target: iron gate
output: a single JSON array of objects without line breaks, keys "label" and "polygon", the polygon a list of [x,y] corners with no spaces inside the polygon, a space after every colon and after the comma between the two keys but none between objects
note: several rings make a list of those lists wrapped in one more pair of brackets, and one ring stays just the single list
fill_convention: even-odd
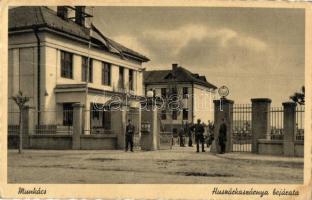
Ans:
[{"label": "iron gate", "polygon": [[172,145],[173,146],[175,142],[174,135],[174,129],[176,130],[172,124],[169,127],[165,125],[162,121],[163,120],[167,120],[167,118],[169,118],[172,113],[167,112],[169,111],[164,110],[163,111],[159,111],[157,114],[157,122],[158,120],[160,130],[159,135],[159,140],[158,145],[160,150],[172,149]]},{"label": "iron gate", "polygon": [[252,146],[252,131],[251,126],[252,108],[250,104],[238,104],[233,106],[233,113],[232,134],[232,151],[235,152],[251,152]]}]

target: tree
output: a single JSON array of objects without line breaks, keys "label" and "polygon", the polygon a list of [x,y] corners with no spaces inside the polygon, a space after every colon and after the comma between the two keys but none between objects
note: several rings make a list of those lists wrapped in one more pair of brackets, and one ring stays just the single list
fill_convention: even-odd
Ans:
[{"label": "tree", "polygon": [[23,110],[26,106],[25,104],[29,101],[29,97],[24,96],[22,92],[23,91],[19,91],[17,95],[13,96],[12,97],[12,98],[17,105],[18,105],[20,113],[19,118],[19,153],[23,152],[22,151],[22,141],[23,125],[23,118],[22,116]]},{"label": "tree", "polygon": [[304,105],[305,103],[305,86],[302,86],[301,90],[300,92],[296,92],[291,96],[290,97],[291,100],[300,105]]}]

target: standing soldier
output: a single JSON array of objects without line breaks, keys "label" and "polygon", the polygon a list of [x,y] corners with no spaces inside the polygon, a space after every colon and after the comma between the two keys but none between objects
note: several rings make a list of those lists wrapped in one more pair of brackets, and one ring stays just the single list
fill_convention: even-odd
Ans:
[{"label": "standing soldier", "polygon": [[180,140],[179,144],[180,142],[180,147],[184,147],[185,146],[184,141],[184,130],[182,126],[179,130],[179,142]]},{"label": "standing soldier", "polygon": [[199,143],[201,143],[202,148],[202,152],[205,152],[204,147],[204,131],[205,131],[200,119],[198,119],[197,122],[198,123],[193,126],[194,133],[195,131],[195,139],[197,150],[198,153],[199,151]]},{"label": "standing soldier", "polygon": [[127,152],[128,150],[128,146],[130,143],[130,149],[132,153],[133,151],[133,139],[135,128],[132,124],[130,118],[128,121],[128,125],[126,127],[126,147],[125,151]]},{"label": "standing soldier", "polygon": [[220,153],[223,154],[225,153],[226,146],[226,142],[227,138],[226,139],[227,133],[227,126],[225,122],[225,120],[223,117],[222,122],[219,129],[219,134],[218,138],[221,151]]},{"label": "standing soldier", "polygon": [[192,144],[192,133],[190,129],[190,127],[187,121],[184,128],[185,135],[186,134],[187,135],[189,139],[188,140],[188,146],[190,147],[194,146]]}]

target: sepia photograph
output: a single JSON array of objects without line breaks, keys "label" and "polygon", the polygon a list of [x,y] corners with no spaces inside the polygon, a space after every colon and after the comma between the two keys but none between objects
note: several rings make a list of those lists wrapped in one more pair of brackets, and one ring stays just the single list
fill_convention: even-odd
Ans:
[{"label": "sepia photograph", "polygon": [[[7,69],[6,124],[7,184],[18,184],[16,195],[46,195],[49,189],[44,184],[119,184],[123,185],[166,184],[192,184],[199,185],[210,184],[209,188],[211,196],[227,198],[247,198],[276,196],[281,199],[300,197],[302,190],[288,185],[305,185],[305,157],[312,151],[306,152],[307,137],[311,139],[310,133],[305,131],[311,117],[310,105],[306,105],[307,71],[306,56],[307,46],[306,23],[307,9],[282,7],[241,7],[191,6],[175,5],[171,6],[121,5],[74,5],[69,3],[54,6],[40,5],[9,6],[7,12]],[[247,186],[251,184],[270,184],[269,189]],[[219,184],[232,184],[226,187],[213,186]],[[29,188],[26,184],[36,184]]]}]

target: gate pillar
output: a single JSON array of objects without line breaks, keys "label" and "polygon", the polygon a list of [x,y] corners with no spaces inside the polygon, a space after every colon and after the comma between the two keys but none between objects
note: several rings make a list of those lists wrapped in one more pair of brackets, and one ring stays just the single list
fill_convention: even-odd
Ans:
[{"label": "gate pillar", "polygon": [[81,134],[83,133],[83,113],[82,108],[83,110],[83,105],[79,103],[75,103],[73,106],[73,127],[72,144],[72,149],[77,150],[79,150],[81,146],[80,141]]},{"label": "gate pillar", "polygon": [[271,99],[265,98],[254,98],[256,99],[251,99],[252,103],[252,152],[254,153],[258,153],[258,139],[270,139],[270,113]]},{"label": "gate pillar", "polygon": [[155,107],[155,102],[151,101],[147,101],[147,106],[143,108],[141,115],[142,119],[141,121],[143,124],[147,124],[149,127],[147,131],[141,130],[142,131],[141,138],[141,150],[152,151],[150,150],[155,150],[159,149],[159,141],[160,127],[160,123],[158,119],[158,110],[156,106]]},{"label": "gate pillar", "polygon": [[117,149],[124,149],[125,147],[125,133],[127,122],[126,120],[127,116],[127,112],[128,108],[127,105],[122,104],[118,109],[115,109],[111,110],[111,128],[116,135],[117,137]]},{"label": "gate pillar", "polygon": [[292,102],[285,102],[283,103],[284,111],[284,120],[283,124],[284,128],[283,149],[284,155],[287,156],[294,156],[295,154],[295,146],[294,141],[295,143],[296,125],[296,103]]},{"label": "gate pillar", "polygon": [[219,132],[219,128],[222,122],[223,117],[227,126],[227,135],[226,148],[226,152],[231,152],[232,150],[232,134],[233,114],[233,105],[234,101],[228,99],[222,98],[219,100],[214,100],[214,127],[215,125],[214,132],[214,140],[211,148],[211,152],[217,153],[220,152],[220,147],[218,143],[216,141],[218,140]]}]

